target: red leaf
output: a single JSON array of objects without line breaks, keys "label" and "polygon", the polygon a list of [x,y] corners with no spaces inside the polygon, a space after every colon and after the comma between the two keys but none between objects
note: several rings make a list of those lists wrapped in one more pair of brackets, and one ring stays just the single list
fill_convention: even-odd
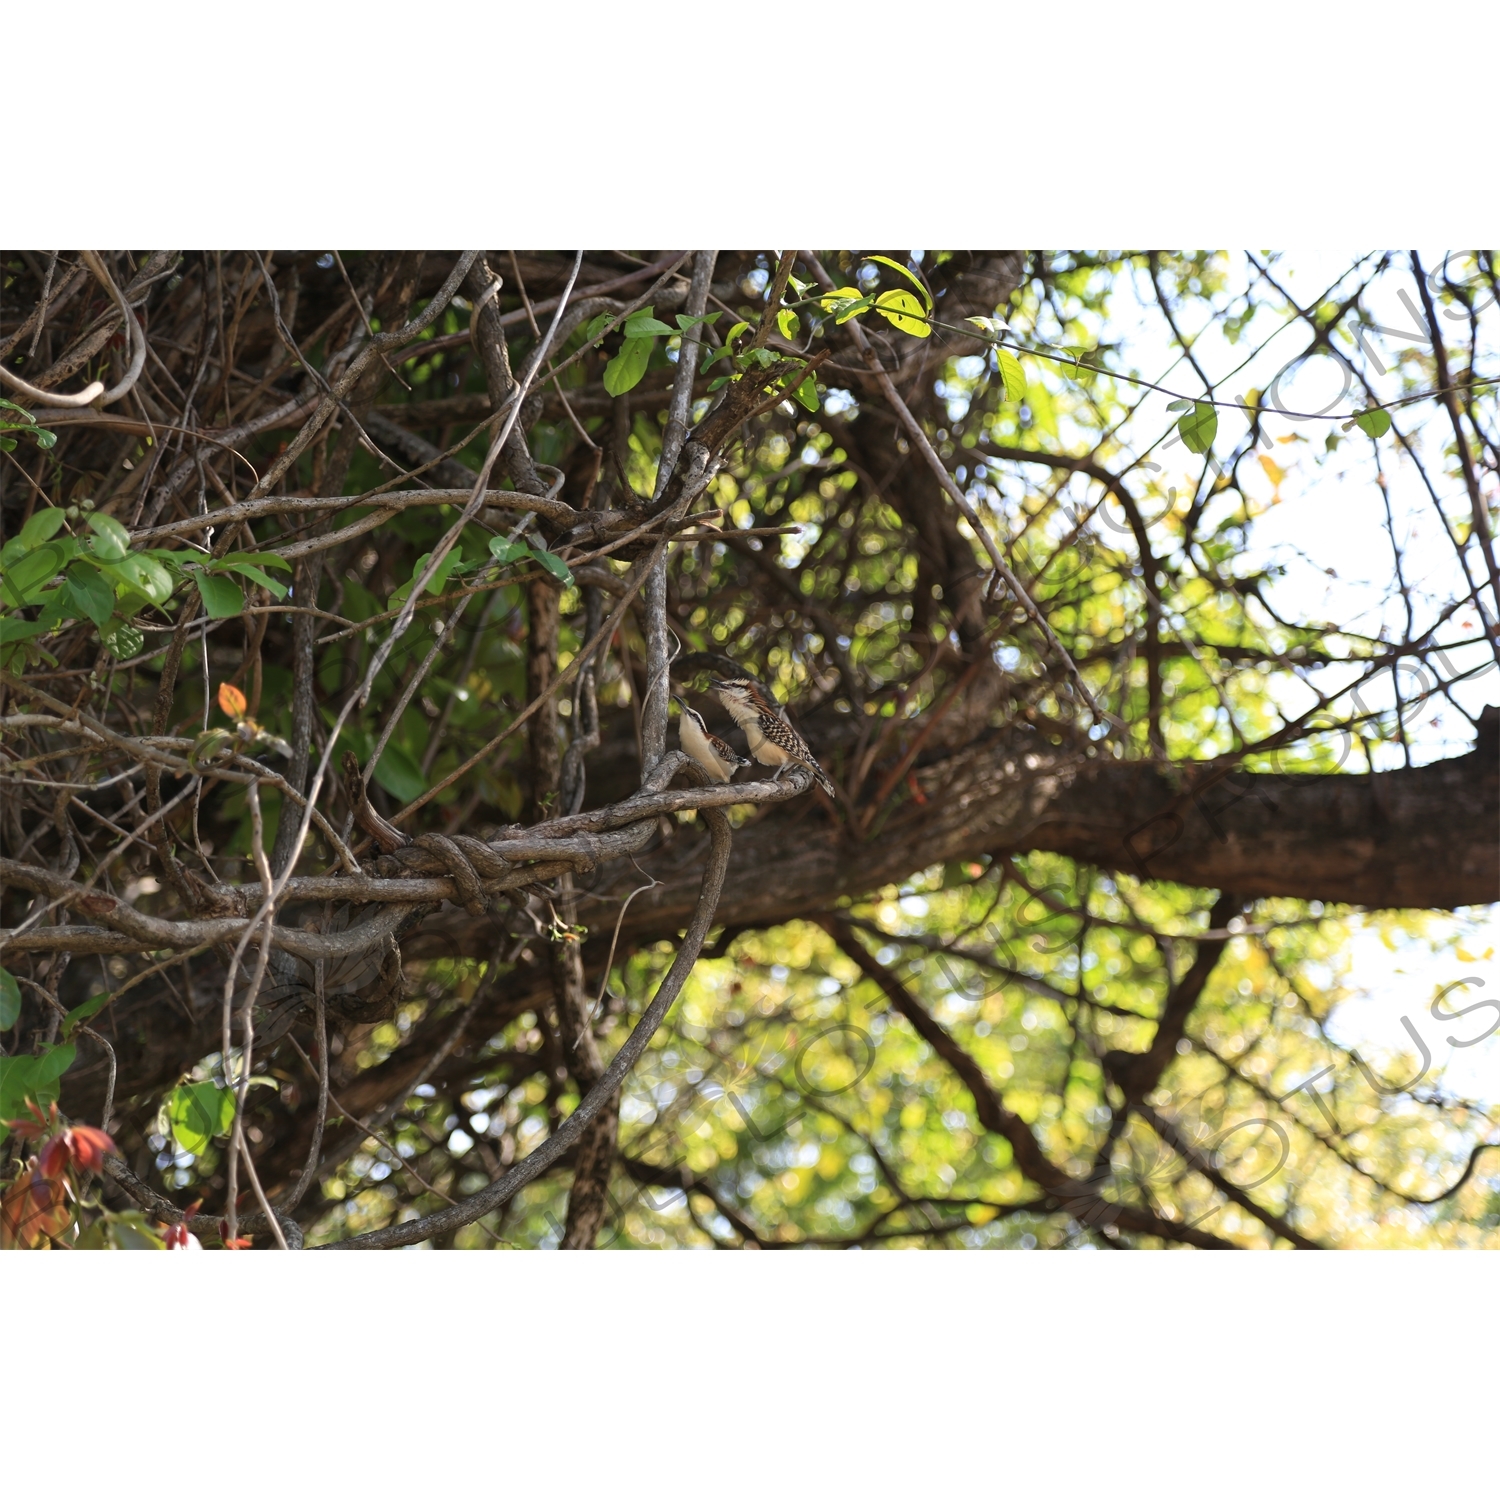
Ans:
[{"label": "red leaf", "polygon": [[51,1103],[48,1113],[43,1113],[34,1100],[26,1099],[26,1106],[34,1118],[5,1120],[4,1124],[22,1139],[29,1141],[39,1139],[55,1127],[57,1119],[57,1107],[55,1101]]},{"label": "red leaf", "polygon": [[166,1249],[187,1249],[196,1240],[189,1230],[189,1222],[197,1214],[203,1200],[199,1199],[183,1210],[181,1220],[168,1223],[164,1221],[164,1241]]},{"label": "red leaf", "polygon": [[227,716],[237,720],[243,718],[247,709],[247,701],[240,689],[225,681],[220,687],[218,693],[218,702],[221,709]]},{"label": "red leaf", "polygon": [[97,1172],[102,1166],[104,1155],[116,1152],[116,1145],[110,1136],[100,1129],[85,1125],[76,1125],[64,1134],[69,1137],[74,1160],[85,1170]]},{"label": "red leaf", "polygon": [[57,1179],[62,1177],[68,1167],[72,1154],[69,1139],[69,1132],[65,1131],[50,1140],[42,1150],[39,1157],[38,1170],[40,1177],[47,1179]]}]

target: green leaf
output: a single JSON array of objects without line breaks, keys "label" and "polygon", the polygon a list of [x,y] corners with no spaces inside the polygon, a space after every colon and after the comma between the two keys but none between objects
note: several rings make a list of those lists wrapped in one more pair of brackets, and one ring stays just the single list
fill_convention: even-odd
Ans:
[{"label": "green leaf", "polygon": [[506,564],[530,557],[531,551],[524,541],[513,541],[503,537],[496,536],[491,538],[488,544],[489,552],[498,563]]},{"label": "green leaf", "polygon": [[597,315],[589,321],[584,330],[584,343],[591,343],[598,338],[613,320],[616,315],[607,311]]},{"label": "green leaf", "polygon": [[1360,413],[1354,420],[1356,426],[1370,437],[1377,439],[1383,436],[1390,430],[1391,422],[1389,414],[1386,410],[1377,408]]},{"label": "green leaf", "polygon": [[129,554],[115,561],[103,564],[104,571],[137,590],[155,605],[164,604],[171,596],[174,586],[171,574],[155,559],[139,554]]},{"label": "green leaf", "polygon": [[235,1109],[234,1093],[210,1081],[175,1087],[167,1099],[167,1113],[173,1136],[182,1150],[196,1156],[201,1155],[212,1139],[226,1135],[232,1126]]},{"label": "green leaf", "polygon": [[64,561],[64,552],[55,544],[46,544],[6,568],[3,579],[3,589],[8,601],[20,608],[32,602],[35,596],[55,575]]},{"label": "green leaf", "polygon": [[7,1030],[14,1026],[19,1017],[21,1006],[21,998],[18,984],[14,977],[4,968],[0,966],[0,1031]]},{"label": "green leaf", "polygon": [[1171,412],[1185,411],[1191,409],[1193,403],[1187,400],[1174,400],[1168,404],[1166,409]]},{"label": "green leaf", "polygon": [[819,300],[820,304],[824,311],[835,314],[837,322],[841,324],[850,317],[871,304],[872,299],[865,297],[856,287],[842,287],[823,294]]},{"label": "green leaf", "polygon": [[205,563],[206,566],[216,571],[235,569],[243,565],[252,564],[263,567],[274,566],[292,572],[292,565],[285,558],[274,552],[259,552],[257,553],[231,553],[220,559]]},{"label": "green leaf", "polygon": [[8,645],[14,642],[31,638],[46,633],[48,627],[39,621],[29,621],[13,616],[0,617],[0,645]]},{"label": "green leaf", "polygon": [[711,394],[730,382],[734,377],[726,375],[718,377],[710,383],[707,389],[709,394]]},{"label": "green leaf", "polygon": [[1026,383],[1023,369],[1018,358],[1008,350],[1002,348],[996,350],[998,367],[1004,386],[1006,400],[1020,402],[1026,395]]},{"label": "green leaf", "polygon": [[533,547],[531,551],[536,560],[542,567],[565,585],[572,585],[573,577],[566,563],[559,557],[543,548]]},{"label": "green leaf", "polygon": [[[165,1246],[163,1239],[149,1226],[144,1214],[137,1210],[111,1214],[90,1227],[106,1233],[114,1249],[123,1251],[132,1250],[164,1250]],[[81,1236],[77,1248],[84,1248]],[[105,1248],[101,1245],[95,1248]]]},{"label": "green leaf", "polygon": [[895,270],[915,287],[926,311],[930,312],[934,304],[926,286],[909,269],[892,259],[881,255],[868,255],[862,259],[880,264]]},{"label": "green leaf", "polygon": [[288,590],[284,584],[272,579],[258,567],[249,562],[239,561],[232,564],[229,570],[248,578],[266,588],[274,598],[280,600],[287,596]]},{"label": "green leaf", "polygon": [[102,630],[112,614],[114,606],[114,593],[97,568],[80,561],[71,565],[67,572],[67,589],[77,610]]},{"label": "green leaf", "polygon": [[[57,1100],[60,1090],[59,1079],[76,1058],[76,1047],[71,1044],[60,1044],[47,1049],[38,1057],[22,1056],[0,1058],[0,1120],[20,1117],[24,1114],[27,1098],[44,1107]],[[0,1123],[0,1142],[4,1141],[10,1132]]]},{"label": "green leaf", "polygon": [[783,308],[777,312],[777,327],[783,338],[792,341],[796,339],[800,326],[800,320],[794,310]]},{"label": "green leaf", "polygon": [[70,1039],[78,1026],[93,1016],[107,1004],[112,997],[111,992],[103,991],[96,994],[83,1004],[70,1011],[63,1020],[61,1026],[61,1035],[65,1040]]},{"label": "green leaf", "polygon": [[679,330],[644,311],[631,316],[625,323],[623,329],[626,339],[650,338],[656,336],[675,336]]},{"label": "green leaf", "polygon": [[[462,561],[460,547],[456,546],[450,550],[427,583],[425,591],[432,594],[441,594],[449,576]],[[390,598],[389,607],[397,607],[405,602],[418,578],[429,563],[433,553],[429,552],[421,555],[414,565],[411,578],[393,592]]]},{"label": "green leaf", "polygon": [[90,515],[88,523],[97,538],[91,546],[96,556],[105,561],[117,561],[126,556],[130,547],[130,534],[120,522],[111,516],[96,513]]},{"label": "green leaf", "polygon": [[410,802],[427,790],[428,784],[415,760],[397,744],[390,742],[377,763],[373,775],[378,784],[402,803]]},{"label": "green leaf", "polygon": [[1203,454],[1210,450],[1216,433],[1218,420],[1216,410],[1209,402],[1195,402],[1192,409],[1178,418],[1178,429],[1185,444],[1194,454]]},{"label": "green leaf", "polygon": [[66,587],[60,587],[38,595],[33,602],[43,607],[36,622],[43,627],[45,633],[49,633],[59,628],[65,620],[78,618],[71,608],[71,591]]},{"label": "green leaf", "polygon": [[144,645],[144,635],[138,628],[122,622],[110,636],[104,637],[105,643],[113,656],[120,660],[130,659],[140,654]]},{"label": "green leaf", "polygon": [[817,413],[820,408],[820,404],[816,389],[815,377],[809,374],[797,387],[793,394],[800,403],[810,412]]},{"label": "green leaf", "polygon": [[217,619],[232,618],[243,613],[245,606],[244,594],[238,585],[228,579],[195,569],[193,578],[203,602],[206,614],[211,618]]},{"label": "green leaf", "polygon": [[623,394],[637,385],[645,374],[654,345],[654,338],[627,338],[618,354],[606,364],[603,381],[607,393],[613,397]]},{"label": "green leaf", "polygon": [[[22,408],[9,402],[0,401],[0,407],[17,413],[24,419],[19,422],[0,417],[0,431],[22,433],[33,437],[40,449],[50,450],[57,441],[55,432],[36,426],[35,419]],[[0,450],[13,451],[17,445],[16,439],[6,438],[0,441]]]},{"label": "green leaf", "polygon": [[686,333],[696,326],[702,324],[711,326],[723,314],[716,312],[708,315],[689,316],[685,314],[676,314],[674,319],[682,333]]},{"label": "green leaf", "polygon": [[51,539],[61,528],[65,519],[65,513],[61,508],[51,507],[33,513],[16,538],[21,550],[30,551]]}]

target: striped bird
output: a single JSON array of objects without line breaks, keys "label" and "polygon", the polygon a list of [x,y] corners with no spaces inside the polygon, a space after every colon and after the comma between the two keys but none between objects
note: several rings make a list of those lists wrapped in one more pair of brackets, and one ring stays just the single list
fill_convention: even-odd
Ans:
[{"label": "striped bird", "polygon": [[747,678],[714,679],[712,685],[721,702],[745,733],[751,754],[759,764],[777,767],[774,779],[778,779],[789,763],[807,767],[830,797],[836,796],[834,784],[813,757],[806,743],[784,717],[778,704],[753,680]]},{"label": "striped bird", "polygon": [[679,740],[684,751],[707,772],[711,779],[722,784],[730,782],[738,767],[750,765],[750,761],[740,755],[725,741],[710,732],[702,716],[678,695],[672,695],[681,712],[679,723]]}]

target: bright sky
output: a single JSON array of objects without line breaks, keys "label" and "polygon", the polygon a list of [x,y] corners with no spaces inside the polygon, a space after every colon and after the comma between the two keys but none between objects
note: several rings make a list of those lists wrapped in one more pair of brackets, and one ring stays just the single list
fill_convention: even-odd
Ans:
[{"label": "bright sky", "polygon": [[[1252,528],[1246,569],[1275,561],[1288,572],[1267,592],[1284,619],[1325,620],[1366,635],[1400,636],[1405,624],[1378,472],[1384,473],[1419,634],[1450,599],[1469,590],[1422,478],[1391,432],[1373,445],[1359,430],[1342,433],[1338,422],[1299,420],[1277,414],[1263,424],[1274,443],[1260,451],[1286,474],[1279,484],[1259,464],[1241,467],[1252,500],[1266,508]],[[1324,354],[1303,364],[1273,387],[1278,371],[1308,343],[1306,324],[1292,321],[1229,384],[1234,395],[1256,388],[1291,412],[1352,411],[1364,406],[1364,392],[1338,361]],[[1364,299],[1378,324],[1397,333],[1371,333],[1366,347],[1336,340],[1352,367],[1368,378],[1382,401],[1403,394],[1398,351],[1428,348],[1417,292],[1403,253]],[[1397,412],[1394,421],[1412,440],[1449,516],[1467,516],[1470,504],[1461,483],[1445,477],[1441,448],[1453,440],[1446,414],[1430,401]],[[1454,675],[1489,663],[1486,674],[1454,686],[1454,696],[1470,714],[1500,699],[1500,676],[1482,639],[1478,616],[1472,608],[1460,612],[1439,633],[1440,642],[1471,642],[1445,654]],[[1439,697],[1408,711],[1407,730],[1417,763],[1463,753],[1474,739],[1470,724]],[[1318,300],[1356,262],[1356,253],[1288,253],[1271,273],[1304,306]],[[1186,362],[1175,364],[1153,299],[1127,345],[1143,372],[1191,395],[1201,389]],[[1247,344],[1262,341],[1272,324],[1262,315],[1237,346],[1214,323],[1198,329],[1194,352],[1211,378],[1220,379],[1245,359]],[[1152,396],[1120,434],[1131,452],[1144,452],[1174,421],[1166,395]],[[1179,442],[1155,449],[1161,484],[1190,492],[1202,463]],[[1244,436],[1248,425],[1233,412],[1222,412],[1214,451],[1225,454]],[[1371,710],[1392,705],[1394,684],[1387,672],[1363,696]],[[1405,699],[1435,686],[1414,664],[1399,679]],[[1332,431],[1342,438],[1338,450],[1320,466],[1313,460]],[[1481,368],[1500,369],[1500,348],[1481,344]],[[1388,745],[1377,753],[1377,768],[1400,765],[1400,749]],[[1448,265],[1457,279],[1473,274],[1473,262],[1456,255]],[[1418,251],[1428,272],[1442,266],[1446,251]],[[1323,692],[1352,679],[1353,673],[1327,673]],[[1312,699],[1299,692],[1287,711],[1305,711]],[[1241,256],[1231,262],[1241,285],[1249,269]],[[1349,277],[1334,296],[1347,295],[1359,281]],[[1485,480],[1491,502],[1496,500],[1494,479]],[[1500,325],[1494,312],[1480,327]]]},{"label": "bright sky", "polygon": [[[1376,444],[1354,429],[1321,467],[1313,461],[1339,423],[1275,416],[1264,425],[1273,442],[1267,456],[1286,475],[1278,482],[1258,464],[1241,466],[1251,498],[1266,510],[1254,523],[1246,567],[1276,561],[1288,571],[1268,592],[1282,618],[1331,622],[1362,634],[1400,636],[1406,627],[1376,463],[1385,475],[1419,635],[1447,602],[1469,590],[1417,468],[1389,433]],[[1355,996],[1340,1006],[1332,1033],[1373,1060],[1418,1051],[1401,1018],[1406,1017],[1434,1054],[1434,1076],[1453,1094],[1492,1102],[1500,1098],[1500,1034],[1471,1047],[1452,1047],[1445,1038],[1471,1041],[1500,1019],[1500,1008],[1485,1007],[1460,1020],[1435,1019],[1428,1009],[1440,989],[1468,976],[1480,982],[1449,994],[1448,1013],[1499,995],[1500,906],[1433,920],[1431,935],[1387,947],[1372,924],[1363,924],[1346,950],[1343,982]],[[1403,251],[1364,300],[1379,325],[1398,332],[1371,334],[1366,348],[1335,342],[1385,401],[1403,394],[1398,352],[1429,347],[1416,286]],[[1128,357],[1143,375],[1191,396],[1202,390],[1191,368],[1174,356],[1149,283],[1138,286],[1140,319],[1123,340]],[[1362,389],[1334,359],[1323,354],[1290,374],[1277,387],[1281,406],[1292,412],[1354,411],[1366,404]],[[1471,642],[1447,653],[1448,675],[1488,667],[1452,692],[1470,715],[1500,700],[1500,678],[1471,607],[1441,627],[1439,642]],[[1395,413],[1395,424],[1413,440],[1447,514],[1466,517],[1470,506],[1462,482],[1447,478],[1441,450],[1453,440],[1446,414],[1429,401]],[[1417,764],[1465,753],[1474,741],[1469,722],[1437,696],[1408,713],[1407,730]],[[1304,307],[1315,302],[1356,263],[1359,251],[1286,254],[1271,273]],[[1221,395],[1259,389],[1269,396],[1278,370],[1308,343],[1306,323],[1294,319],[1237,375]],[[1237,346],[1215,325],[1183,330],[1198,337],[1193,351],[1212,380],[1224,379],[1273,326],[1262,314]],[[1152,395],[1119,434],[1127,450],[1141,455],[1173,430],[1168,395]],[[1162,487],[1191,493],[1203,463],[1179,442],[1153,449]],[[1226,455],[1248,428],[1236,413],[1222,411],[1214,451]],[[1478,363],[1487,373],[1500,370],[1494,332],[1500,319],[1492,308]],[[1363,695],[1370,709],[1391,707],[1394,684],[1386,672]],[[1304,712],[1313,700],[1295,685],[1285,694],[1285,712]],[[1412,672],[1401,674],[1404,698],[1434,685]],[[1397,746],[1377,750],[1376,767],[1387,770],[1403,763]],[[1454,255],[1448,267],[1456,280],[1474,275],[1473,260]],[[1444,265],[1443,249],[1418,251],[1429,273]],[[1243,257],[1234,257],[1236,285],[1244,286],[1249,269]],[[1322,673],[1325,694],[1353,678]],[[1129,326],[1129,299],[1120,299],[1116,317]],[[1493,475],[1481,481],[1492,504],[1496,497]],[[1346,296],[1359,281],[1349,278],[1334,297]]]}]

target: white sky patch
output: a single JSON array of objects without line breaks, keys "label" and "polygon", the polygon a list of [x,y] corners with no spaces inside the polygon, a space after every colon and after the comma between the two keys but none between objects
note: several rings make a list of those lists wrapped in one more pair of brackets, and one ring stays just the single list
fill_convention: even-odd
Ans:
[{"label": "white sky patch", "polygon": [[[1425,1087],[1441,1085],[1442,1091],[1488,1107],[1500,1102],[1500,1030],[1474,1045],[1451,1045],[1449,1038],[1470,1044],[1500,1023],[1500,962],[1500,908],[1473,909],[1465,916],[1439,920],[1431,937],[1399,937],[1393,952],[1375,929],[1374,921],[1355,922],[1353,934],[1342,955],[1348,966],[1342,981],[1354,993],[1336,1007],[1328,1032],[1340,1045],[1357,1049],[1385,1078],[1393,1077],[1384,1064],[1397,1055],[1418,1056],[1418,1050],[1401,1019],[1405,1017],[1433,1055]],[[1434,1017],[1431,1006],[1440,992],[1465,980],[1472,982],[1449,990]],[[1457,1013],[1470,1007],[1480,1007],[1459,1018]]]}]

